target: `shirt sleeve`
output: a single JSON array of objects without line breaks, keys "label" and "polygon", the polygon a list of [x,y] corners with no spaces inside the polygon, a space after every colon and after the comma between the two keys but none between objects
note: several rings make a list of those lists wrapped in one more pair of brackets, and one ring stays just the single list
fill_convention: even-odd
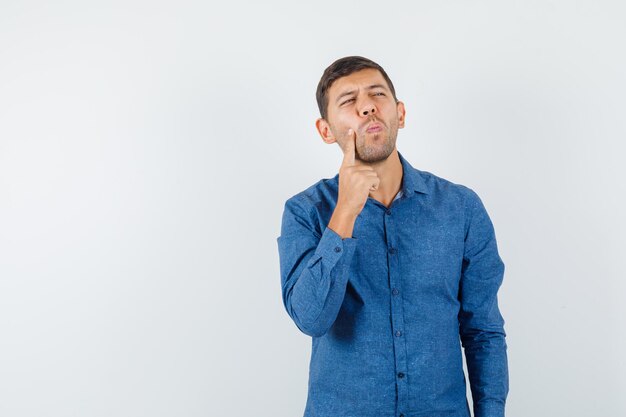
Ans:
[{"label": "shirt sleeve", "polygon": [[290,198],[285,204],[282,220],[281,234],[277,239],[280,264],[282,299],[287,312],[302,332],[313,337],[323,336],[332,325],[336,319],[345,295],[350,263],[356,246],[356,238],[343,238],[327,226],[321,236],[314,226],[316,222],[298,199]]},{"label": "shirt sleeve", "polygon": [[493,225],[481,200],[476,193],[471,191],[466,208],[468,213],[464,252],[459,296],[461,304],[459,315],[460,335],[466,358],[471,389],[475,417],[505,417],[505,402],[509,390],[506,336],[504,329],[504,321],[498,308],[497,293],[502,282],[505,266],[498,253],[497,244]]}]

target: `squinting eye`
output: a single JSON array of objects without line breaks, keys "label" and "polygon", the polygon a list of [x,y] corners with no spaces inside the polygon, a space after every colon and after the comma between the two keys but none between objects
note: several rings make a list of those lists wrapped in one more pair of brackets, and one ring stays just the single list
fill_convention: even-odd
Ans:
[{"label": "squinting eye", "polygon": [[377,95],[383,95],[384,97],[385,94],[381,92],[374,94]]},{"label": "squinting eye", "polygon": [[343,102],[342,105],[354,100],[352,97],[351,99],[349,99]]}]

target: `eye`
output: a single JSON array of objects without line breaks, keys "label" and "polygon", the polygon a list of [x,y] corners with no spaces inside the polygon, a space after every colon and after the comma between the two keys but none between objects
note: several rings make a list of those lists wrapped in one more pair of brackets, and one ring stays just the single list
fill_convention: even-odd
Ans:
[{"label": "eye", "polygon": [[375,93],[374,95],[379,95],[384,96],[385,94],[381,92],[377,92],[379,93]]},{"label": "eye", "polygon": [[351,98],[341,103],[341,105],[343,105],[349,102],[354,100],[354,98]]}]

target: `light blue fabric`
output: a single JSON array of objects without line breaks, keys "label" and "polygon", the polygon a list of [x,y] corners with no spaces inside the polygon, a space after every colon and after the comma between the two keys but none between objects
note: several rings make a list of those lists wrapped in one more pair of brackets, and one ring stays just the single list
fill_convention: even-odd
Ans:
[{"label": "light blue fabric", "polygon": [[503,278],[504,264],[499,255],[493,225],[479,196],[469,188],[414,168],[398,153],[403,169],[401,191],[389,208],[369,197],[355,223],[352,237],[344,239],[327,226],[336,204],[338,192],[338,176],[320,181],[286,201],[278,243],[283,304],[300,331],[312,337],[312,349],[305,417],[470,417],[462,362],[462,345],[466,356],[475,417],[503,417],[509,385],[504,323],[498,307],[497,294]]}]

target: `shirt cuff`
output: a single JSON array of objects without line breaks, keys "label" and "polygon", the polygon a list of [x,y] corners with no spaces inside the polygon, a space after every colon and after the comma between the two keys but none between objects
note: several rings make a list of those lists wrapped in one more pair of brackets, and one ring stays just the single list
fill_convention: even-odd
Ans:
[{"label": "shirt cuff", "polygon": [[356,246],[356,238],[343,238],[337,233],[329,227],[326,227],[315,252],[315,258],[323,258],[328,265],[333,265],[343,256],[350,255],[353,253]]},{"label": "shirt cuff", "polygon": [[480,405],[477,407],[475,407],[475,417],[505,417],[505,412],[504,405],[495,403],[497,404],[490,404]]}]

